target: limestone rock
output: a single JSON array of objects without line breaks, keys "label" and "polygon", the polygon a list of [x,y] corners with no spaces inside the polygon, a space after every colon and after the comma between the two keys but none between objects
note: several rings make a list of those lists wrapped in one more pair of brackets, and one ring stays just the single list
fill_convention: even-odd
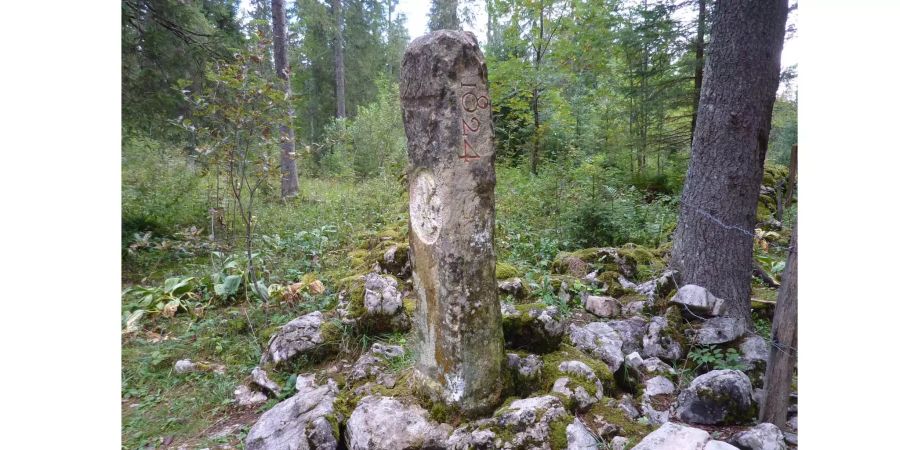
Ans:
[{"label": "limestone rock", "polygon": [[524,298],[527,292],[525,285],[521,278],[515,277],[509,279],[498,281],[498,288],[501,293],[510,295],[516,298]]},{"label": "limestone rock", "polygon": [[667,378],[660,376],[656,376],[646,381],[641,403],[641,408],[643,413],[648,419],[652,425],[659,425],[668,422],[670,415],[670,410],[672,403],[670,396],[675,392],[675,385]]},{"label": "limestone rock", "polygon": [[656,278],[640,284],[633,288],[636,292],[647,297],[651,303],[655,302],[658,298],[664,297],[676,287],[675,279],[676,271],[672,270],[665,270],[661,275]]},{"label": "limestone rock", "polygon": [[584,300],[584,309],[601,318],[609,318],[619,315],[621,308],[618,302],[615,298],[606,296],[598,296],[588,295]]},{"label": "limestone rock", "polygon": [[569,326],[569,336],[574,346],[580,350],[604,361],[610,368],[613,372],[617,371],[624,361],[624,355],[622,351],[623,341],[621,337],[617,331],[607,324],[602,322],[594,322],[581,326],[573,324]]},{"label": "limestone rock", "polygon": [[269,378],[266,372],[259,367],[255,367],[251,373],[251,383],[258,389],[268,395],[276,397],[280,394],[280,386]]},{"label": "limestone rock", "polygon": [[682,390],[678,397],[678,406],[676,412],[679,419],[684,422],[712,425],[717,424],[732,424],[742,422],[752,417],[754,412],[751,398],[752,388],[750,380],[745,373],[735,370],[713,370],[694,379],[686,389]]},{"label": "limestone rock", "polygon": [[649,324],[647,334],[642,338],[643,346],[643,351],[642,355],[645,357],[657,357],[671,361],[683,358],[683,350],[681,345],[675,338],[666,318],[658,316],[652,318]]},{"label": "limestone rock", "polygon": [[648,325],[647,321],[640,317],[632,317],[627,319],[617,320],[607,322],[607,324],[619,333],[623,341],[622,352],[628,354],[641,350],[642,346],[642,341],[648,330]]},{"label": "limestone rock", "polygon": [[549,449],[551,429],[555,424],[562,425],[558,422],[567,423],[571,421],[571,417],[565,410],[561,402],[557,397],[550,395],[531,397],[514,401],[506,408],[498,412],[496,417],[492,419],[498,427],[513,435],[511,439],[499,447],[508,448],[532,448]]},{"label": "limestone rock", "polygon": [[577,410],[582,411],[586,410],[592,405],[597,402],[597,398],[589,393],[583,386],[577,385],[570,385],[570,379],[567,377],[561,377],[556,380],[551,388],[551,392],[556,393],[571,401]]},{"label": "limestone rock", "polygon": [[704,447],[709,439],[709,433],[703,430],[671,422],[667,422],[653,432],[649,434],[636,446],[631,450],[704,450]]},{"label": "limestone rock", "polygon": [[324,320],[322,312],[316,311],[295,319],[282,326],[270,339],[261,359],[260,365],[271,363],[279,364],[298,355],[316,352],[324,342],[321,330]]},{"label": "limestone rock", "polygon": [[593,370],[588,365],[581,361],[575,360],[571,360],[567,361],[564,361],[559,364],[558,369],[560,372],[582,380],[592,384],[595,391],[594,395],[597,399],[601,399],[603,396],[603,386],[601,381]]},{"label": "limestone rock", "polygon": [[626,394],[622,395],[616,405],[619,410],[626,414],[630,419],[635,420],[639,418],[641,414],[635,406],[634,401],[630,395]]},{"label": "limestone rock", "polygon": [[497,448],[495,444],[498,438],[494,432],[488,429],[473,429],[470,425],[465,425],[453,431],[447,442],[447,449],[454,450],[491,449]]},{"label": "limestone rock", "polygon": [[415,404],[409,405],[403,403],[392,397],[368,396],[361,399],[346,424],[349,450],[390,450],[439,447],[444,445],[451,431],[447,424],[438,424],[428,419],[427,411]]},{"label": "limestone rock", "polygon": [[524,305],[513,305],[506,302],[501,305],[503,333],[509,347],[524,349],[540,353],[552,352],[558,348],[564,335],[566,322],[556,307],[537,303]]},{"label": "limestone rock", "polygon": [[380,259],[379,264],[385,271],[399,277],[404,277],[408,276],[410,271],[409,254],[409,249],[408,245],[399,245],[395,244],[387,248]]},{"label": "limestone rock", "polygon": [[642,370],[645,374],[650,375],[661,375],[670,374],[674,375],[676,371],[672,367],[656,357],[652,357],[643,360]]},{"label": "limestone rock", "polygon": [[644,364],[644,362],[642,358],[638,352],[634,351],[634,352],[630,353],[625,356],[625,364],[630,368],[637,370],[641,370]]},{"label": "limestone rock", "polygon": [[385,386],[389,388],[393,388],[396,382],[396,375],[387,369],[387,360],[394,357],[393,355],[402,356],[404,352],[403,348],[398,346],[386,346],[377,342],[371,349],[359,357],[352,367],[347,375],[347,380],[352,383],[356,383],[363,380],[374,379],[375,383]]},{"label": "limestone rock", "polygon": [[687,334],[692,338],[693,343],[699,345],[706,345],[719,344],[731,342],[736,340],[745,334],[746,328],[743,321],[730,317],[716,317],[702,321],[699,328]]},{"label": "limestone rock", "polygon": [[598,444],[595,438],[579,419],[576,418],[573,422],[566,427],[567,445],[567,450],[594,450],[598,448]]},{"label": "limestone rock", "polygon": [[630,441],[628,438],[621,436],[615,436],[610,443],[610,450],[625,450]]},{"label": "limestone rock", "polygon": [[514,353],[507,353],[507,364],[509,368],[515,371],[518,380],[532,382],[540,380],[543,365],[543,361],[536,355],[530,354],[524,357]]},{"label": "limestone rock", "polygon": [[268,399],[267,395],[261,392],[252,389],[245,385],[239,385],[234,392],[234,398],[237,405],[242,407],[255,406],[265,403]]},{"label": "limestone rock", "polygon": [[705,316],[718,316],[722,313],[724,305],[724,300],[715,296],[705,288],[694,284],[687,284],[678,289],[677,293],[669,302],[684,306],[694,314]]},{"label": "limestone rock", "polygon": [[785,437],[781,430],[776,426],[770,423],[761,423],[753,427],[734,436],[731,441],[734,445],[742,450],[786,450],[787,446],[785,442]]},{"label": "limestone rock", "polygon": [[736,447],[726,442],[717,440],[709,440],[702,450],[741,450]]},{"label": "limestone rock", "polygon": [[197,371],[197,366],[191,360],[187,359],[177,360],[174,365],[174,369],[175,373],[179,374],[183,374]]},{"label": "limestone rock", "polygon": [[334,410],[334,402],[337,391],[337,385],[333,382],[320,386],[305,386],[293,396],[281,402],[263,414],[248,432],[244,446],[248,450],[293,450],[324,449],[333,450],[337,448],[339,437],[328,418],[339,414]]},{"label": "limestone rock", "polygon": [[741,354],[741,361],[749,368],[757,368],[766,366],[769,355],[769,346],[765,339],[755,334],[746,336],[741,342],[739,346],[739,350]]}]

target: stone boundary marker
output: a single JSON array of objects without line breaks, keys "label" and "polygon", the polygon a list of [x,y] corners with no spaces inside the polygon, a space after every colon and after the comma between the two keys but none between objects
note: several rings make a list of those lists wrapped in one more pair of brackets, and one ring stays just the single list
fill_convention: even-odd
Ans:
[{"label": "stone boundary marker", "polygon": [[415,368],[415,377],[419,388],[434,401],[442,401],[469,415],[488,412],[499,402],[502,388],[503,338],[495,272],[495,255],[493,246],[495,182],[493,132],[486,66],[475,36],[468,32],[441,30],[415,39],[407,49],[402,62],[400,90],[405,131],[408,140],[410,217],[410,252],[417,303],[415,318],[419,358]]}]

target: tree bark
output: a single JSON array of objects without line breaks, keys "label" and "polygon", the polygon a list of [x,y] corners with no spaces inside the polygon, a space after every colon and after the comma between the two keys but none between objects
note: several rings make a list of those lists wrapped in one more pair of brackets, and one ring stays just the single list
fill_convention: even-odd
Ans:
[{"label": "tree bark", "polygon": [[281,183],[281,193],[283,198],[295,197],[299,191],[299,186],[297,170],[295,159],[295,136],[293,126],[293,119],[294,113],[290,98],[292,93],[289,75],[290,71],[287,56],[286,14],[284,0],[272,0],[274,59],[276,76],[283,81],[283,87],[288,106],[286,122],[280,126],[281,155],[280,159],[282,176]]},{"label": "tree bark", "polygon": [[798,227],[795,225],[787,263],[783,277],[783,283],[778,295],[772,328],[772,340],[764,384],[764,392],[759,418],[760,422],[769,422],[781,428],[785,425],[793,374],[797,353],[797,305]]},{"label": "tree bark", "polygon": [[705,42],[704,39],[706,27],[705,21],[706,15],[706,0],[699,0],[698,28],[697,33],[697,40],[695,50],[694,96],[693,109],[691,127],[691,141],[693,144],[693,135],[696,127],[697,115],[699,104],[703,75],[704,53]]},{"label": "tree bark", "polygon": [[331,0],[332,10],[335,20],[334,55],[336,110],[336,118],[342,118],[346,117],[345,91],[345,72],[343,48],[344,44],[343,39],[343,20],[341,0]]},{"label": "tree bark", "polygon": [[718,4],[713,13],[710,43],[707,50],[698,115],[690,163],[682,195],[678,226],[675,232],[671,266],[678,271],[681,283],[702,285],[726,301],[724,314],[748,326],[750,322],[750,285],[755,216],[776,91],[779,83],[780,63],[788,5],[786,0],[743,0]]},{"label": "tree bark", "polygon": [[534,128],[530,161],[531,165],[530,168],[532,174],[537,174],[541,147],[539,103],[540,89],[540,73],[544,47],[544,14],[543,3],[541,3],[539,10],[539,34],[538,43],[536,47],[534,63],[536,79],[532,94],[532,108]]}]

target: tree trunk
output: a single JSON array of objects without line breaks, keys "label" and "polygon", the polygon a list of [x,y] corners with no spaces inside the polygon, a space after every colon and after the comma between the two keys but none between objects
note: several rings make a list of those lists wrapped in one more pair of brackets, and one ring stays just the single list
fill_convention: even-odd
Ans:
[{"label": "tree trunk", "polygon": [[779,83],[780,57],[784,39],[788,0],[743,0],[718,4],[713,13],[710,43],[706,57],[700,103],[690,162],[681,200],[681,207],[670,264],[678,272],[681,284],[696,284],[707,288],[715,295],[726,300],[724,314],[747,326],[750,322],[750,288],[755,217],[776,91]]},{"label": "tree trunk", "polygon": [[699,0],[699,10],[698,21],[697,40],[695,50],[694,96],[693,109],[691,127],[691,143],[693,143],[693,135],[696,127],[697,115],[699,104],[703,75],[704,53],[705,22],[706,14],[706,0]]},{"label": "tree trunk", "polygon": [[785,425],[793,374],[797,353],[797,305],[798,227],[795,225],[787,263],[778,295],[772,327],[772,340],[764,384],[764,392],[759,418],[760,422],[769,422],[781,428]]},{"label": "tree trunk", "polygon": [[289,75],[290,71],[287,56],[287,43],[285,6],[283,0],[272,0],[273,30],[274,55],[276,76],[283,81],[283,85],[288,104],[288,116],[285,123],[280,126],[281,156],[280,160],[282,173],[281,188],[282,198],[295,197],[299,191],[299,184],[295,158],[295,137],[293,127],[293,119],[294,113],[290,98],[291,94],[291,87]]},{"label": "tree trunk", "polygon": [[345,79],[344,75],[345,71],[343,49],[343,21],[341,0],[331,0],[332,10],[335,20],[334,57],[336,109],[336,118],[342,118],[346,117],[345,95]]},{"label": "tree trunk", "polygon": [[532,142],[531,161],[531,173],[536,175],[540,154],[541,146],[539,105],[540,87],[540,72],[542,60],[544,43],[544,25],[543,6],[542,2],[539,11],[539,36],[536,48],[534,63],[536,80],[534,90],[533,88],[532,108],[534,128],[534,133]]}]

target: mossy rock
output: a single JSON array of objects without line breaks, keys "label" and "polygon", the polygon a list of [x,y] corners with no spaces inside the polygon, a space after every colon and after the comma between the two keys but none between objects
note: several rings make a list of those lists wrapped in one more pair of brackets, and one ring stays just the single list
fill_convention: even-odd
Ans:
[{"label": "mossy rock", "polygon": [[550,391],[555,381],[561,377],[568,377],[572,386],[582,386],[592,395],[596,395],[596,387],[593,383],[586,379],[559,371],[559,364],[565,361],[576,360],[584,363],[593,370],[603,386],[605,397],[617,390],[613,373],[605,363],[596,359],[592,358],[573,346],[563,343],[557,351],[542,356],[543,365],[542,372],[542,390]]},{"label": "mossy rock", "polygon": [[502,280],[517,277],[521,277],[521,273],[516,267],[511,264],[503,262],[497,262],[495,270],[496,278],[498,280]]},{"label": "mossy rock", "polygon": [[783,165],[767,162],[764,167],[762,184],[765,186],[774,188],[780,181],[786,179],[789,174],[789,168]]},{"label": "mossy rock", "polygon": [[569,275],[563,275],[555,274],[549,276],[549,283],[553,290],[558,292],[561,288],[563,283],[566,283],[568,293],[572,294],[576,293],[574,289],[577,283],[582,283],[579,279],[573,276]]},{"label": "mossy rock", "polygon": [[620,273],[612,271],[607,271],[600,274],[597,278],[597,280],[603,283],[606,287],[606,294],[613,297],[618,298],[628,294],[634,294],[632,290],[623,288],[623,287],[619,281]]},{"label": "mossy rock", "polygon": [[657,261],[659,258],[654,255],[650,250],[642,246],[631,244],[626,244],[621,248],[619,250],[619,255],[622,256],[633,259],[637,265],[649,265]]},{"label": "mossy rock", "polygon": [[[600,248],[589,248],[568,252],[559,252],[551,263],[551,272],[559,274],[571,274],[577,276],[582,276],[588,272],[590,265],[596,262],[601,257],[602,251]],[[579,275],[583,270],[584,272]]]},{"label": "mossy rock", "polygon": [[769,208],[764,205],[760,203],[757,208],[756,215],[756,222],[759,223],[765,222],[773,217],[773,212]]},{"label": "mossy rock", "polygon": [[654,428],[648,424],[643,424],[630,419],[624,412],[614,404],[608,404],[614,401],[605,399],[592,406],[590,410],[582,416],[589,428],[595,429],[599,428],[599,420],[615,425],[621,429],[619,435],[628,438],[631,444],[635,444],[641,440],[648,434],[652,432]]},{"label": "mossy rock", "polygon": [[548,334],[542,322],[537,319],[541,311],[547,309],[548,305],[541,302],[513,305],[519,314],[513,315],[504,315],[502,319],[503,334],[508,348],[523,349],[538,353],[544,353],[556,350],[563,338],[564,332],[557,336]]}]

